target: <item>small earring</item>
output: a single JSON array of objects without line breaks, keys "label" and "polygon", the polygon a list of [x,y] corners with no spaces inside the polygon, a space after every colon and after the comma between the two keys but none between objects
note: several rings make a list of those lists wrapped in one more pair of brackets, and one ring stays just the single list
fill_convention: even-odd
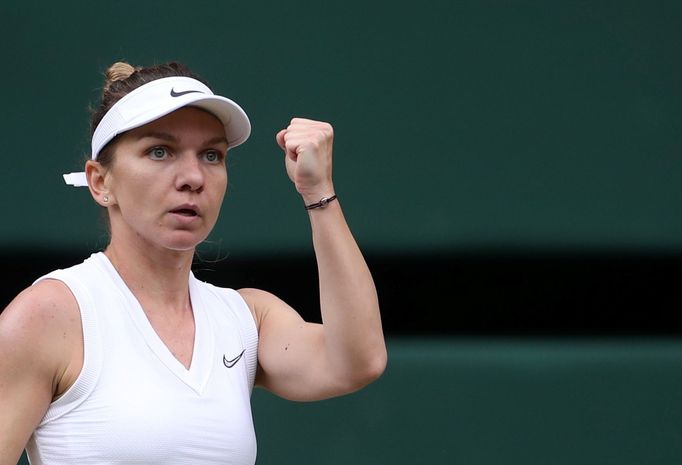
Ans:
[{"label": "small earring", "polygon": [[103,200],[105,203],[109,201],[109,197],[105,195],[103,198]]}]

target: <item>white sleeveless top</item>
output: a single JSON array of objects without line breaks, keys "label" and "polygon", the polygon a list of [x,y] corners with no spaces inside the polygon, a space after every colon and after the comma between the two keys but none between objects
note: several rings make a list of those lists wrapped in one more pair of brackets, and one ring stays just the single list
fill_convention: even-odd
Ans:
[{"label": "white sleeveless top", "polygon": [[248,306],[236,291],[213,286],[190,276],[189,289],[196,327],[193,356],[189,371],[176,359],[155,332],[138,302],[104,254],[96,253],[79,265],[51,273],[39,279],[56,279],[65,283],[76,298],[80,309],[84,340],[84,364],[79,377],[66,393],[52,404],[27,444],[28,457],[31,465],[101,465],[140,464],[254,465],[256,456],[256,442],[250,407],[250,397],[256,373],[258,336],[254,320]]}]

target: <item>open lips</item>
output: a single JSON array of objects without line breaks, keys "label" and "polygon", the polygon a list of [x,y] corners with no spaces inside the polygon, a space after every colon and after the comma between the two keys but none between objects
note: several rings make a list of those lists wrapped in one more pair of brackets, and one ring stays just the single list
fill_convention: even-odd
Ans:
[{"label": "open lips", "polygon": [[180,207],[170,211],[172,212],[170,213],[177,214],[184,216],[198,216],[199,214],[197,207],[184,205]]}]

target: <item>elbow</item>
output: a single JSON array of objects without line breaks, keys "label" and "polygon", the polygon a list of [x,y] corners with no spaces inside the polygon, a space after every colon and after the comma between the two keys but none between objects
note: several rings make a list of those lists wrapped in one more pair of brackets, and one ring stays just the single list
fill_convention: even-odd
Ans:
[{"label": "elbow", "polygon": [[387,364],[387,351],[384,346],[380,352],[374,357],[368,365],[366,375],[368,384],[380,378],[384,372],[386,368]]},{"label": "elbow", "polygon": [[387,352],[384,346],[381,350],[377,351],[372,356],[367,358],[361,366],[356,366],[352,376],[348,378],[351,381],[349,386],[347,386],[349,392],[356,391],[366,386],[379,379],[385,371],[387,364]]}]

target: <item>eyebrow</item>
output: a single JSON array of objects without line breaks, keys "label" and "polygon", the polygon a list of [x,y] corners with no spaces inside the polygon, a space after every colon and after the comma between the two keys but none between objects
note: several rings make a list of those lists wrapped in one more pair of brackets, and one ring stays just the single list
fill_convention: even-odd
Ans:
[{"label": "eyebrow", "polygon": [[140,134],[137,138],[137,140],[141,140],[145,138],[155,138],[169,141],[174,142],[178,142],[178,139],[174,136],[172,134],[158,131],[151,131]]},{"label": "eyebrow", "polygon": [[222,136],[218,136],[205,141],[203,145],[212,145],[222,143],[224,143],[230,145],[227,139],[224,135]]},{"label": "eyebrow", "polygon": [[[158,131],[151,131],[140,134],[137,138],[137,140],[141,140],[145,138],[154,138],[164,140],[175,143],[179,142],[178,138],[173,135],[169,133]],[[203,142],[204,146],[217,144],[222,143],[229,144],[227,138],[223,135],[214,137]]]}]

